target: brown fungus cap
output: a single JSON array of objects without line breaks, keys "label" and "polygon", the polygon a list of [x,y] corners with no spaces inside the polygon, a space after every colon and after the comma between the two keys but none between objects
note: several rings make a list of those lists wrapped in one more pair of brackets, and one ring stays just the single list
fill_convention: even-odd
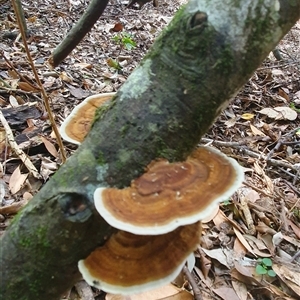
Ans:
[{"label": "brown fungus cap", "polygon": [[113,227],[136,234],[155,235],[169,232],[180,226],[194,223],[210,215],[215,209],[219,202],[226,200],[236,191],[241,184],[244,177],[242,167],[235,161],[214,148],[208,147],[199,147],[183,162],[170,163],[165,160],[153,161],[147,168],[146,173],[131,182],[131,186],[123,189],[109,188],[97,188],[94,194],[95,207],[102,217]]},{"label": "brown fungus cap", "polygon": [[116,93],[105,93],[103,94],[99,94],[91,96],[85,99],[82,103],[78,105],[74,108],[69,116],[65,119],[60,128],[60,133],[63,139],[71,143],[77,144],[81,144],[90,129],[91,124],[94,118],[95,113],[97,109],[106,102],[110,100]]},{"label": "brown fungus cap", "polygon": [[118,294],[129,294],[138,293],[164,285],[174,280],[181,270],[188,257],[196,248],[199,242],[201,231],[199,223],[177,228],[176,230],[163,235],[151,236],[139,236],[123,231],[119,231],[110,238],[103,246],[98,248],[94,251],[84,260],[79,261],[78,265],[80,271],[87,283],[107,292]]}]

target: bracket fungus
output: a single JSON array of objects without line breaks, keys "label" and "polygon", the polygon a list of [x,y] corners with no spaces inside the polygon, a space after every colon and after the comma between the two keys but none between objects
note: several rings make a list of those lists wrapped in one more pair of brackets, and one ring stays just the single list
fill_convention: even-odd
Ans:
[{"label": "bracket fungus", "polygon": [[80,271],[87,283],[105,291],[116,294],[135,294],[167,284],[176,278],[190,254],[195,250],[198,245],[201,231],[199,222],[194,224],[181,227],[167,234],[154,236],[136,235],[123,231],[119,231],[110,237],[110,238],[103,246],[96,249],[84,260],[79,261],[78,267]]},{"label": "bracket fungus", "polygon": [[97,188],[94,193],[94,200],[95,206],[100,215],[113,227],[139,235],[155,235],[167,233],[181,226],[194,223],[210,215],[216,208],[219,202],[226,200],[236,191],[243,181],[243,169],[235,160],[228,157],[221,152],[211,147],[199,147],[183,162],[170,163],[166,160],[158,160],[149,164],[145,173],[131,182],[131,186],[123,189],[109,188]]},{"label": "bracket fungus", "polygon": [[194,250],[198,244],[201,233],[200,220],[207,217],[217,206],[219,202],[225,200],[233,194],[241,184],[244,177],[242,167],[234,160],[223,154],[219,151],[209,147],[199,147],[183,162],[170,163],[166,160],[162,159],[151,162],[148,166],[145,173],[131,182],[131,186],[123,189],[109,188],[99,188],[95,190],[94,197],[95,207],[102,217],[113,227],[120,230],[111,236],[105,244],[94,251],[85,259],[79,261],[78,266],[85,280],[90,284],[110,293],[119,294],[133,294],[155,288],[170,282],[179,274],[187,258]]},{"label": "bracket fungus", "polygon": [[67,118],[63,122],[60,128],[60,134],[64,140],[78,145],[82,142],[89,131],[96,111],[100,106],[111,99],[116,93],[102,93],[104,94],[99,94],[88,97],[81,103],[75,107]]}]

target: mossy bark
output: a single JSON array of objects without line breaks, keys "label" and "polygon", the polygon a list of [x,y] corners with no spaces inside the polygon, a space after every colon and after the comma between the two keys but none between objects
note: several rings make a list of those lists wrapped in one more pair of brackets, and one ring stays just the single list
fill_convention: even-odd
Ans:
[{"label": "mossy bark", "polygon": [[0,268],[1,272],[0,289],[0,299],[21,300],[44,299],[56,299],[78,279],[77,262],[87,256],[96,247],[104,243],[114,229],[104,222],[95,210],[93,203],[93,191],[100,186],[112,186],[123,187],[129,185],[130,181],[140,175],[147,164],[156,157],[163,157],[173,161],[184,159],[193,149],[218,115],[283,36],[300,17],[300,0],[279,1],[275,0],[193,0],[179,11],[170,25],[157,40],[149,53],[119,91],[109,106],[97,113],[92,128],[85,141],[34,198],[17,216],[0,241]]}]

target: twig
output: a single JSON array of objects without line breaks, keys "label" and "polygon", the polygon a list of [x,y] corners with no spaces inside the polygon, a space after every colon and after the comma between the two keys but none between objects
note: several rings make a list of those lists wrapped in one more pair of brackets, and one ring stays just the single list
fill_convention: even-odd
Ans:
[{"label": "twig", "polygon": [[199,300],[203,300],[202,295],[201,297],[201,292],[195,280],[189,270],[185,265],[183,268],[183,272],[184,274],[187,278],[192,287],[194,295],[194,299]]},{"label": "twig", "polygon": [[284,228],[285,232],[288,232],[289,227],[288,225],[286,213],[285,206],[285,202],[282,200],[280,200],[281,212],[280,214],[282,223],[282,227]]},{"label": "twig", "polygon": [[297,60],[295,61],[289,62],[281,64],[274,64],[276,65],[265,67],[259,68],[255,71],[260,71],[270,69],[277,68],[286,67],[292,65],[298,65],[299,63],[299,61]]},{"label": "twig", "polygon": [[294,262],[299,256],[300,258],[300,250],[298,251],[297,251],[293,257],[292,256],[291,262]]},{"label": "twig", "polygon": [[265,196],[269,197],[273,196],[269,193],[253,185],[246,181],[243,181],[243,184],[251,188],[257,192],[258,192],[264,195]]},{"label": "twig", "polygon": [[265,160],[270,165],[278,167],[282,167],[296,171],[298,171],[298,167],[289,163],[280,161],[279,160],[271,159],[267,160],[267,156],[263,154],[259,154],[252,151],[244,147],[241,146],[246,143],[244,142],[246,141],[236,142],[229,142],[217,141],[205,138],[206,139],[200,139],[205,142],[210,142],[213,144],[217,146],[230,147],[236,148],[248,155],[252,157],[257,158],[261,160]]},{"label": "twig", "polygon": [[16,73],[17,75],[18,73],[19,78],[25,82],[30,85],[33,90],[38,90],[39,92],[39,87],[38,87],[34,85],[22,75],[6,57],[7,56],[5,56],[3,51],[0,52],[2,56],[11,69],[13,69]]},{"label": "twig", "polygon": [[247,202],[245,198],[246,198],[241,191],[239,194],[240,202],[240,206],[243,213],[243,215],[245,219],[246,225],[248,229],[248,233],[252,235],[255,235],[256,230],[255,229],[254,223],[249,207]]},{"label": "twig", "polygon": [[6,132],[6,133],[10,146],[16,154],[21,160],[24,164],[28,170],[35,178],[39,179],[43,178],[42,177],[38,172],[37,170],[28,157],[19,147],[15,141],[14,138],[12,131],[1,110],[0,111],[0,120]]},{"label": "twig", "polygon": [[20,14],[19,15],[16,3],[16,0],[13,0],[12,2],[18,23],[18,24],[22,37],[28,60],[34,74],[35,79],[41,91],[43,98],[46,110],[48,114],[53,130],[55,134],[58,145],[60,150],[62,162],[64,163],[66,160],[66,153],[63,145],[62,140],[57,127],[55,121],[50,105],[48,96],[43,85],[42,84],[32,59],[28,46],[26,38],[25,28],[23,26]]}]

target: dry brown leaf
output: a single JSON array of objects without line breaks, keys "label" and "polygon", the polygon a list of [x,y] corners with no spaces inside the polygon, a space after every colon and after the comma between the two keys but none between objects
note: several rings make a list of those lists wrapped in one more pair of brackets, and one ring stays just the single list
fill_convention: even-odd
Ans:
[{"label": "dry brown leaf", "polygon": [[291,220],[288,220],[289,226],[291,226],[291,227],[298,238],[300,239],[300,228],[294,224]]},{"label": "dry brown leaf", "polygon": [[288,107],[277,107],[273,108],[265,108],[259,111],[259,113],[266,115],[270,118],[277,120],[295,120],[297,117],[297,112],[292,109]]},{"label": "dry brown leaf", "polygon": [[263,132],[256,128],[254,125],[250,124],[250,128],[252,132],[255,136],[266,136]]},{"label": "dry brown leaf", "polygon": [[246,234],[244,234],[244,237],[251,245],[253,249],[264,250],[268,250],[267,246],[265,245],[263,241],[259,239],[252,235]]},{"label": "dry brown leaf", "polygon": [[65,82],[71,83],[73,81],[72,78],[69,77],[66,72],[62,71],[64,72],[61,72],[60,76],[59,74],[60,79],[64,81]]},{"label": "dry brown leaf", "polygon": [[33,196],[32,194],[28,192],[24,192],[23,197],[24,200],[28,202],[30,200],[34,197]]},{"label": "dry brown leaf", "polygon": [[258,162],[254,162],[254,168],[257,174],[262,176],[264,180],[264,183],[268,186],[266,187],[268,188],[263,190],[269,194],[273,195],[274,193],[274,186],[271,180],[266,174],[262,168],[260,166]]},{"label": "dry brown leaf", "polygon": [[35,88],[31,85],[26,82],[19,82],[18,85],[20,89],[28,92],[38,92],[39,90]]},{"label": "dry brown leaf", "polygon": [[239,258],[243,258],[246,254],[247,253],[247,249],[245,247],[240,241],[237,237],[234,242],[234,246],[233,248],[234,252]]},{"label": "dry brown leaf", "polygon": [[208,256],[214,259],[215,259],[223,265],[227,267],[229,270],[233,265],[233,252],[234,251],[223,248],[225,249],[218,248],[220,249],[215,249],[209,250],[202,248],[201,248],[204,253]]},{"label": "dry brown leaf", "polygon": [[234,290],[240,300],[247,300],[248,298],[247,288],[245,284],[241,282],[233,280],[232,279],[232,283],[231,281]]},{"label": "dry brown leaf", "polygon": [[154,289],[146,292],[133,295],[129,295],[125,296],[119,295],[107,294],[105,299],[108,300],[162,300],[170,299],[179,300],[192,300],[194,299],[192,294],[186,291],[176,287],[174,285],[170,284],[156,289]]},{"label": "dry brown leaf", "polygon": [[264,234],[268,233],[272,235],[276,234],[276,231],[270,227],[266,225],[266,224],[262,222],[258,222],[258,225],[256,226],[256,230],[259,232]]},{"label": "dry brown leaf", "polygon": [[252,253],[255,257],[256,256],[248,242],[246,240],[240,232],[241,231],[238,231],[234,226],[233,229],[237,237],[245,248],[249,251],[248,252]]},{"label": "dry brown leaf", "polygon": [[18,211],[28,203],[28,200],[21,200],[23,201],[14,202],[13,204],[6,206],[0,207],[0,214],[7,215],[15,214],[19,212]]},{"label": "dry brown leaf", "polygon": [[199,251],[200,257],[200,264],[201,270],[205,279],[208,277],[209,272],[211,268],[211,260],[207,258],[205,257],[207,256],[205,256],[203,251]]},{"label": "dry brown leaf", "polygon": [[284,265],[282,264],[273,263],[272,268],[276,274],[280,277],[283,282],[288,286],[298,295],[300,295],[300,280],[299,271],[298,269],[294,271],[291,270]]},{"label": "dry brown leaf", "polygon": [[218,288],[217,289],[213,289],[213,292],[217,294],[220,297],[225,300],[229,300],[227,299],[234,300],[240,300],[239,298],[233,289],[229,287],[224,287],[226,286]]},{"label": "dry brown leaf", "polygon": [[9,182],[9,188],[12,194],[14,194],[18,192],[22,187],[29,174],[30,173],[22,174],[21,175],[20,166],[18,166],[14,171],[11,176]]},{"label": "dry brown leaf", "polygon": [[54,145],[44,137],[42,136],[40,136],[40,137],[46,148],[49,153],[56,158],[58,157],[58,153]]},{"label": "dry brown leaf", "polygon": [[81,62],[83,63],[76,63],[75,62],[74,67],[77,67],[81,69],[90,69],[94,66],[93,65],[89,63],[85,63]]},{"label": "dry brown leaf", "polygon": [[217,214],[214,218],[213,221],[217,229],[220,230],[220,225],[223,223],[228,221],[228,219],[225,215],[220,209]]},{"label": "dry brown leaf", "polygon": [[89,96],[89,93],[86,91],[80,88],[75,88],[71,86],[68,86],[69,88],[70,93],[76,98],[79,99],[83,99]]},{"label": "dry brown leaf", "polygon": [[284,88],[279,88],[278,93],[279,95],[287,101],[289,101],[289,97],[285,91],[284,92]]},{"label": "dry brown leaf", "polygon": [[[246,267],[240,266],[239,269],[235,268],[236,269],[231,270],[230,274],[232,278],[236,281],[244,283],[247,285],[251,285],[257,281],[250,275]],[[247,275],[243,274],[244,273],[246,272],[245,270],[247,270],[247,271]]]},{"label": "dry brown leaf", "polygon": [[[197,275],[198,275],[200,279],[202,284],[210,288],[214,284],[211,278],[209,277],[205,278],[201,270],[196,266],[195,266],[194,270]],[[202,295],[205,296],[205,293]]]},{"label": "dry brown leaf", "polygon": [[234,117],[228,120],[223,124],[225,124],[227,128],[231,128],[232,127],[236,124],[237,119],[238,118]]},{"label": "dry brown leaf", "polygon": [[300,249],[300,242],[299,240],[289,236],[283,235],[283,239],[287,241],[295,246],[299,249]]}]

